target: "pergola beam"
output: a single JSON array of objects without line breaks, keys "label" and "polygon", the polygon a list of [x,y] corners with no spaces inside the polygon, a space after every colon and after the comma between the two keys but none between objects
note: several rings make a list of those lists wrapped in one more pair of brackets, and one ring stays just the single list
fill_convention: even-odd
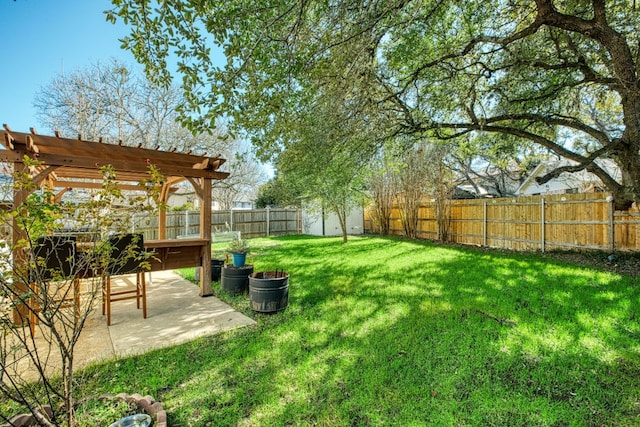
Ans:
[{"label": "pergola beam", "polygon": [[[6,147],[10,150],[21,150],[15,145],[24,147],[24,154],[42,156],[64,156],[70,158],[85,158],[100,159],[131,164],[147,163],[151,161],[157,165],[172,165],[180,169],[188,168],[210,170],[216,170],[226,161],[219,157],[212,157],[151,149],[142,148],[65,138],[23,133],[4,131],[7,136],[3,139]],[[14,148],[9,148],[10,144]]]},{"label": "pergola beam", "polygon": [[[43,149],[37,156],[26,150],[22,150],[17,147],[13,150],[0,150],[0,161],[14,163],[23,161],[25,155],[38,160],[49,166],[61,166],[66,168],[70,171],[61,170],[56,172],[61,176],[65,176],[66,173],[86,176],[99,174],[102,166],[111,165],[117,173],[132,175],[128,180],[139,181],[148,175],[148,168],[151,163],[166,177],[170,176],[203,177],[213,179],[225,179],[229,173],[218,171],[214,169],[195,169],[184,164],[156,162],[154,158],[142,158],[135,161],[115,155],[110,157],[105,153],[98,157],[94,156],[57,154],[45,153]],[[77,170],[85,171],[79,173]]]}]

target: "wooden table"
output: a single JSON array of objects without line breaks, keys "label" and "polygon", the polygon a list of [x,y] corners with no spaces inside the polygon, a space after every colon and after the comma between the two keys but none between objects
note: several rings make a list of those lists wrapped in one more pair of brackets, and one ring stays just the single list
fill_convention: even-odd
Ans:
[{"label": "wooden table", "polygon": [[207,296],[212,294],[210,281],[211,277],[211,270],[210,261],[205,265],[206,252],[211,243],[209,239],[203,239],[192,239],[147,240],[144,241],[145,250],[154,253],[149,260],[151,267],[151,271],[156,271],[177,269],[187,267],[203,267],[201,278],[201,296]]},{"label": "wooden table", "polygon": [[[211,245],[209,240],[195,238],[185,239],[149,240],[144,240],[144,247],[146,252],[153,252],[152,258],[148,259],[151,265],[151,271],[156,271],[176,269],[186,267],[202,266],[202,258],[206,249],[207,245]],[[88,252],[95,249],[96,242],[77,242],[76,246],[80,252]],[[90,273],[87,277],[92,277]]]},{"label": "wooden table", "polygon": [[210,241],[203,239],[172,239],[168,240],[145,240],[144,243],[145,250],[154,253],[150,260],[151,267],[151,271],[155,271],[175,269],[186,267],[195,267],[203,265],[202,260],[207,245],[210,245]]}]

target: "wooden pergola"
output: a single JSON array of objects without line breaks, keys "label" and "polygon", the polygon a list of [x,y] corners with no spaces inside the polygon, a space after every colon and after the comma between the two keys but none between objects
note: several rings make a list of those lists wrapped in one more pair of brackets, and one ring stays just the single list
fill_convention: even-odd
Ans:
[{"label": "wooden pergola", "polygon": [[[100,188],[102,184],[101,166],[110,165],[115,169],[119,187],[123,190],[140,190],[138,183],[149,176],[148,165],[153,164],[165,178],[160,193],[162,202],[166,202],[173,186],[185,180],[192,184],[200,201],[200,237],[197,241],[175,240],[166,240],[166,213],[162,208],[159,213],[158,241],[151,245],[155,251],[164,251],[161,261],[155,265],[155,270],[191,266],[196,263],[203,268],[200,277],[200,296],[212,295],[211,280],[211,223],[212,181],[225,179],[230,174],[218,170],[225,160],[219,156],[211,157],[180,152],[129,146],[82,140],[80,135],[77,139],[63,138],[57,131],[55,136],[38,135],[33,128],[29,133],[14,132],[5,124],[1,135],[5,150],[0,150],[0,161],[14,164],[14,172],[28,171],[38,185],[58,190],[58,197],[71,188]],[[196,248],[200,254],[199,259],[193,254],[183,259],[168,260],[168,254],[180,253],[180,249]],[[20,206],[28,195],[23,191],[14,191],[13,206]],[[42,164],[36,168],[27,169],[23,162],[25,156],[39,160]],[[14,232],[14,243],[19,237]]]}]

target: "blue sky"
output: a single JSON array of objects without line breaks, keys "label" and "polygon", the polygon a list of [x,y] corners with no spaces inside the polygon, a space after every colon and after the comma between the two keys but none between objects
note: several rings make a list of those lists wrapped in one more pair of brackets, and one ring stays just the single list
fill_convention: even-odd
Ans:
[{"label": "blue sky", "polygon": [[111,58],[117,58],[132,66],[137,67],[132,55],[127,51],[121,50],[118,39],[123,37],[129,32],[123,24],[114,25],[106,21],[103,12],[111,7],[110,0],[0,0],[0,39],[2,43],[2,58],[0,70],[0,122],[8,124],[13,130],[20,132],[28,132],[30,127],[34,127],[42,133],[47,133],[39,124],[33,104],[35,95],[41,87],[46,85],[64,70],[70,71],[86,67],[99,61],[105,61]]}]

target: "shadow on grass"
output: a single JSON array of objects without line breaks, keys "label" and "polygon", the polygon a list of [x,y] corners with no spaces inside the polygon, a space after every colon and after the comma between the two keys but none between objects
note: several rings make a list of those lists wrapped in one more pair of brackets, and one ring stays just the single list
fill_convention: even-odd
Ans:
[{"label": "shadow on grass", "polygon": [[[110,387],[105,392],[140,390],[162,399],[172,425],[633,425],[640,418],[640,376],[638,315],[640,296],[637,284],[627,277],[542,261],[537,257],[436,246],[429,243],[380,238],[353,238],[346,246],[338,239],[295,236],[256,241],[255,271],[282,269],[290,273],[290,306],[276,315],[254,314],[259,326],[197,340],[191,343],[100,366],[86,372],[87,378],[96,377],[95,387]],[[234,298],[240,310],[248,310],[248,301]]]}]

